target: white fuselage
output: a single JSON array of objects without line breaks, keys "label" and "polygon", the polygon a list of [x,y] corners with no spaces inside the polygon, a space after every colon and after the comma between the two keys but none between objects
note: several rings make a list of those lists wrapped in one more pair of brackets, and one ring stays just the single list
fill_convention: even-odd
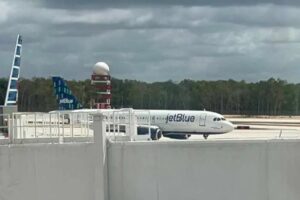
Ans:
[{"label": "white fuselage", "polygon": [[217,113],[206,111],[201,111],[179,110],[149,110],[149,114],[145,112],[139,112],[139,110],[135,110],[138,111],[134,114],[137,116],[137,124],[142,124],[146,125],[150,114],[151,121],[151,125],[157,126],[165,133],[178,133],[201,134],[206,134],[204,133],[213,134],[220,134],[230,132],[233,130],[233,126],[230,122],[225,120],[223,116]]},{"label": "white fuselage", "polygon": [[[208,111],[177,110],[140,110],[132,109],[137,120],[137,125],[146,125],[157,126],[163,133],[202,134],[219,134],[231,132],[234,128],[233,124],[225,119],[223,116],[217,113]],[[110,114],[109,121],[113,119],[112,112],[118,113],[124,109],[105,109],[101,110],[93,109],[74,110],[73,112],[78,112],[97,113]],[[119,114],[115,115],[115,119],[119,118],[118,122],[122,124],[122,121],[128,121],[128,114]]]}]

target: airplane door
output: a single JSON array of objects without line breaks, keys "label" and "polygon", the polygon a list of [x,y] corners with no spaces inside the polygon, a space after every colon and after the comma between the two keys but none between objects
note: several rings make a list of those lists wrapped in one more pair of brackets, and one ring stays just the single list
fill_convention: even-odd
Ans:
[{"label": "airplane door", "polygon": [[151,125],[155,124],[155,116],[152,116],[151,119]]},{"label": "airplane door", "polygon": [[201,116],[200,114],[199,121],[199,126],[205,126],[206,121],[206,117],[207,115],[206,114],[202,114]]}]

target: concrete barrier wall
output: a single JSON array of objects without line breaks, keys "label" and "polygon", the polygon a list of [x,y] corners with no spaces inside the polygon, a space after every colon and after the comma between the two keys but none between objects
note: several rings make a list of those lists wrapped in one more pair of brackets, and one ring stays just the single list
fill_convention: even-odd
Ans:
[{"label": "concrete barrier wall", "polygon": [[167,143],[163,142],[143,143],[144,142],[110,144],[108,151],[108,170],[109,194],[110,200],[184,200],[197,200],[201,199],[218,200],[268,200],[300,200],[300,140],[274,140],[272,141],[259,141],[187,142],[171,142]]},{"label": "concrete barrier wall", "polygon": [[[101,134],[96,134],[95,143],[60,144],[0,145],[0,200],[94,200],[181,200],[185,199],[190,200],[208,199],[213,200],[268,200],[300,200],[300,194],[300,146],[300,140],[242,141],[218,141],[148,142],[131,142],[109,143],[107,147]],[[103,128],[99,125],[98,130]]]},{"label": "concrete barrier wall", "polygon": [[8,146],[0,146],[0,200],[84,200],[92,200],[99,199],[100,186],[99,183],[99,156],[95,144],[82,143],[80,144],[65,144],[61,145],[49,144],[22,145]]}]

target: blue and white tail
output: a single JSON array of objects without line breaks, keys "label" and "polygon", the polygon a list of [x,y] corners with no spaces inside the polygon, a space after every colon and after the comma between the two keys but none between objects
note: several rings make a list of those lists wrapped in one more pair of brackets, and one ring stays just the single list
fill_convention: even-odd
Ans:
[{"label": "blue and white tail", "polygon": [[14,55],[12,65],[11,71],[7,88],[7,91],[5,101],[5,106],[12,105],[17,105],[18,95],[18,82],[20,74],[21,57],[22,49],[22,36],[20,35],[18,35],[16,43]]},{"label": "blue and white tail", "polygon": [[65,82],[61,77],[52,77],[53,84],[57,101],[59,105],[59,110],[69,110],[80,109],[83,107],[82,105],[72,93],[71,91]]}]

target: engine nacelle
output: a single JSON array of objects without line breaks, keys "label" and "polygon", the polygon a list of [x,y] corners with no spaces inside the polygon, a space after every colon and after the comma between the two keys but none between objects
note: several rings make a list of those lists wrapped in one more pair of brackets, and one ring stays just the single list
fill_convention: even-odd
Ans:
[{"label": "engine nacelle", "polygon": [[149,126],[151,127],[144,125],[146,126],[140,125],[138,126],[137,127],[137,134],[140,135],[145,135],[149,134],[149,127],[150,129],[150,136],[152,140],[159,140],[162,136],[162,132],[159,127],[155,126]]},{"label": "engine nacelle", "polygon": [[164,134],[164,137],[166,137],[174,139],[187,139],[192,135],[188,134],[184,134],[172,133],[171,133]]}]

